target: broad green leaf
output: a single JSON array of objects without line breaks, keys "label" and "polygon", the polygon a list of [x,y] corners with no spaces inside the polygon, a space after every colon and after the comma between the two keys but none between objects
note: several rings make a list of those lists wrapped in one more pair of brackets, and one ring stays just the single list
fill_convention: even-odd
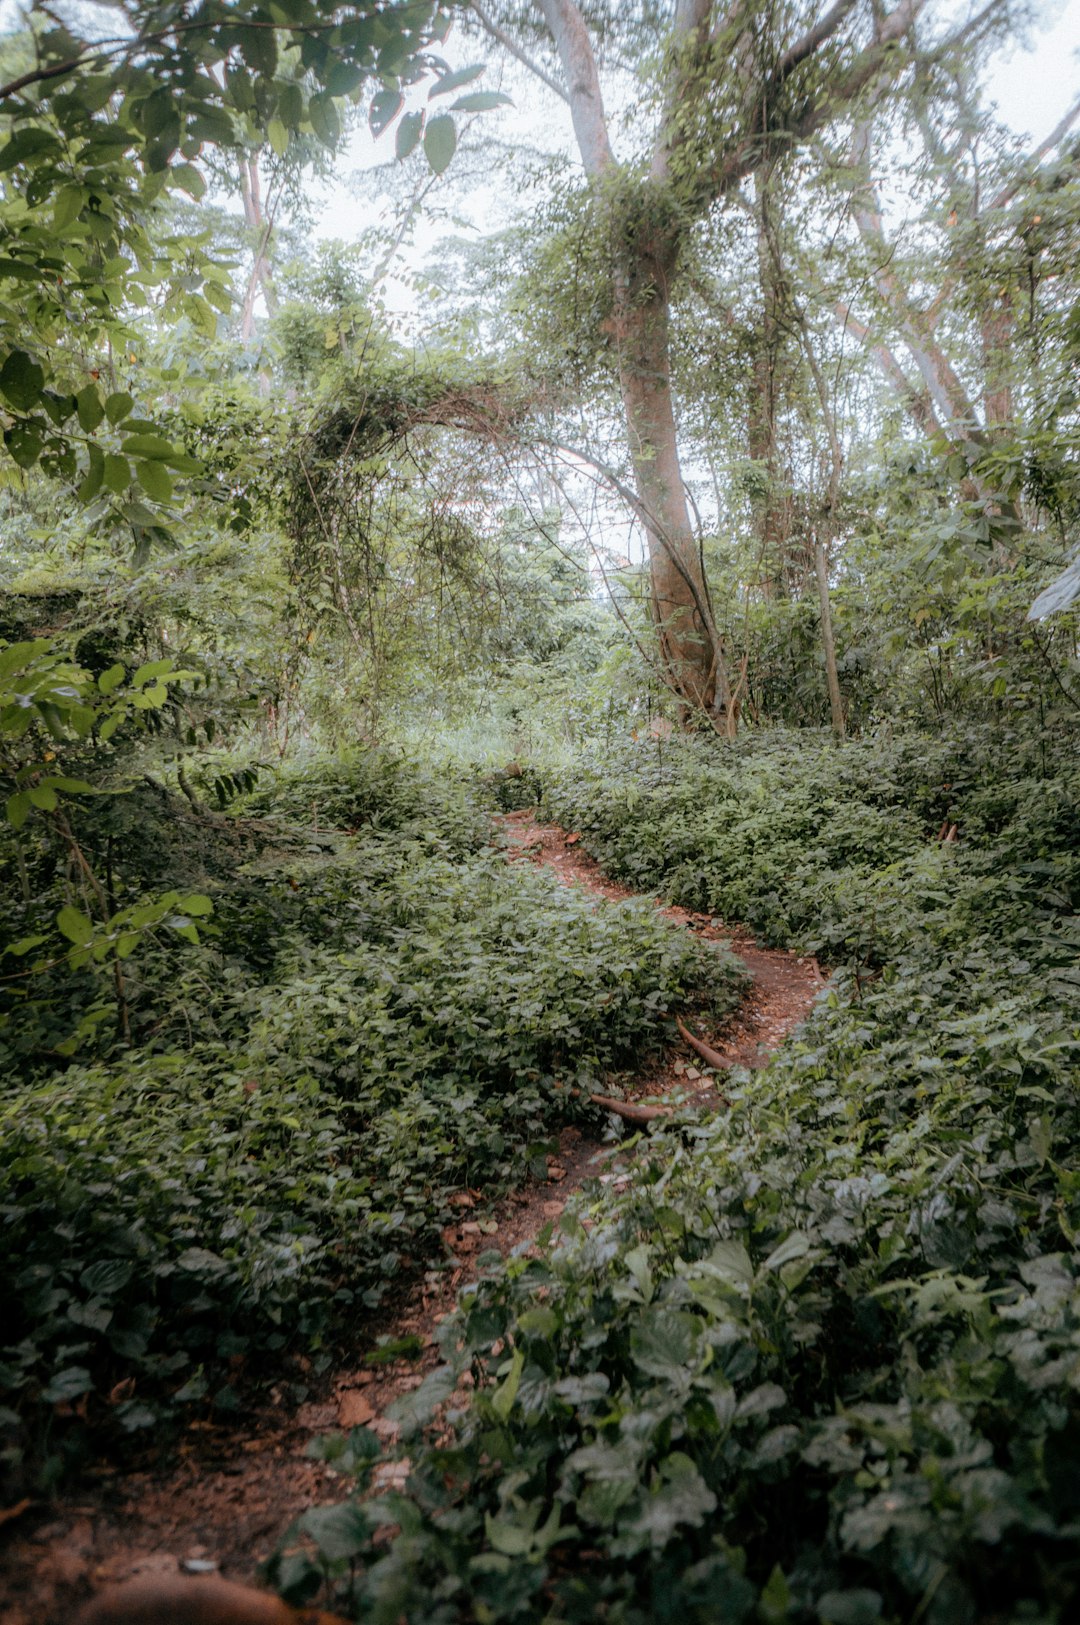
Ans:
[{"label": "broad green leaf", "polygon": [[44,386],[45,376],[42,368],[29,354],[16,350],[9,353],[0,367],[0,390],[13,407],[20,411],[29,411],[39,402]]},{"label": "broad green leaf", "polygon": [[124,679],[125,673],[124,664],[116,663],[98,677],[98,686],[101,693],[108,694],[114,691]]},{"label": "broad green leaf", "polygon": [[308,115],[314,131],[319,140],[326,146],[333,146],[340,136],[340,121],[332,97],[321,92],[311,97],[308,106]]},{"label": "broad green leaf", "polygon": [[33,157],[40,159],[47,153],[59,155],[62,149],[56,137],[48,131],[38,127],[24,126],[17,129],[10,139],[0,150],[0,174]]},{"label": "broad green leaf", "polygon": [[398,91],[384,90],[375,96],[372,102],[369,115],[369,122],[373,136],[378,137],[386,130],[396,117],[404,104],[404,99]]},{"label": "broad green leaf", "polygon": [[53,229],[61,233],[80,215],[86,196],[83,187],[78,185],[61,187],[55,198],[53,209]]},{"label": "broad green leaf", "polygon": [[75,398],[79,423],[85,432],[91,433],[99,427],[105,416],[105,408],[96,384],[89,384],[78,392]]},{"label": "broad green leaf", "polygon": [[44,444],[43,434],[40,427],[41,419],[17,421],[4,431],[4,443],[12,459],[20,468],[27,469],[33,467],[41,455]]},{"label": "broad green leaf", "polygon": [[116,425],[133,411],[134,403],[132,396],[125,392],[114,392],[108,396],[105,402],[105,413],[110,425]]},{"label": "broad green leaf", "polygon": [[173,672],[175,661],[171,658],[166,658],[146,663],[136,669],[131,679],[131,686],[136,689],[140,689],[147,684]]},{"label": "broad green leaf", "polygon": [[98,494],[102,487],[105,467],[105,457],[97,443],[90,443],[87,448],[88,466],[86,473],[77,488],[77,497],[81,504],[87,504]]},{"label": "broad green leaf", "polygon": [[504,1423],[508,1420],[516,1399],[524,1366],[524,1352],[519,1348],[514,1351],[508,1374],[495,1390],[491,1397],[491,1408],[497,1418]]},{"label": "broad green leaf", "polygon": [[122,442],[122,449],[125,455],[133,457],[147,457],[157,459],[169,456],[173,449],[171,442],[162,436],[154,434],[139,433],[126,436]]},{"label": "broad green leaf", "polygon": [[396,136],[396,152],[398,159],[402,160],[409,156],[416,147],[420,139],[423,125],[423,112],[415,111],[404,115],[398,125]]},{"label": "broad green leaf", "polygon": [[430,166],[435,174],[442,174],[448,167],[453,157],[457,143],[457,134],[453,119],[447,114],[442,114],[429,121],[424,132],[424,150]]},{"label": "broad green leaf", "polygon": [[87,915],[71,905],[66,905],[56,914],[56,924],[61,933],[77,946],[83,946],[90,942],[94,933],[93,923]]},{"label": "broad green leaf", "polygon": [[304,108],[303,93],[299,84],[291,82],[281,88],[277,104],[278,118],[289,130],[297,130],[302,122]]},{"label": "broad green leaf", "polygon": [[21,829],[25,824],[31,810],[32,804],[27,793],[20,791],[10,796],[6,803],[6,816],[9,823],[14,829]]},{"label": "broad green leaf", "polygon": [[764,1262],[762,1266],[763,1270],[778,1270],[791,1261],[803,1257],[810,1249],[811,1243],[805,1235],[794,1230],[783,1242],[779,1244]]},{"label": "broad green leaf", "polygon": [[55,1374],[44,1390],[42,1397],[50,1404],[62,1403],[79,1397],[92,1390],[93,1384],[89,1370],[80,1366],[71,1366]]},{"label": "broad green leaf", "polygon": [[468,94],[457,99],[451,106],[451,111],[459,111],[469,113],[478,113],[493,110],[502,106],[513,105],[511,97],[501,92],[493,91],[482,91]]},{"label": "broad green leaf", "polygon": [[126,457],[113,453],[107,453],[104,462],[104,483],[107,489],[118,495],[123,494],[128,488],[131,478],[131,469]]},{"label": "broad green leaf", "polygon": [[167,502],[173,494],[173,483],[169,473],[162,463],[155,461],[139,461],[136,465],[136,473],[139,482],[148,495],[158,501]]}]

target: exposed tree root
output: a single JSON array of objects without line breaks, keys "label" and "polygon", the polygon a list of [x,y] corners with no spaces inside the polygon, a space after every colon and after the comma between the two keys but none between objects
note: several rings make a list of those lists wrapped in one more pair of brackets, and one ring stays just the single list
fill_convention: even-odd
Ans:
[{"label": "exposed tree root", "polygon": [[674,1109],[671,1105],[628,1102],[593,1093],[589,1098],[592,1103],[618,1116],[632,1125],[643,1125],[663,1117],[670,1116]]},{"label": "exposed tree root", "polygon": [[691,1033],[681,1021],[677,1019],[676,1025],[681,1035],[691,1046],[708,1066],[718,1070],[728,1070],[731,1064],[721,1053]]},{"label": "exposed tree root", "polygon": [[235,1584],[218,1577],[157,1576],[140,1578],[107,1589],[89,1603],[76,1617],[76,1625],[347,1625],[341,1617],[310,1608],[295,1609],[271,1593]]}]

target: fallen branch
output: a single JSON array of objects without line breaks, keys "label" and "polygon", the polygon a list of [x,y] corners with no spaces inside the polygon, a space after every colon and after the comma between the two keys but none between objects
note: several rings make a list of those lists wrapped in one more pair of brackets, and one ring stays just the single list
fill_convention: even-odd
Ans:
[{"label": "fallen branch", "polygon": [[729,1070],[731,1062],[718,1051],[691,1033],[681,1021],[677,1020],[676,1025],[681,1035],[691,1046],[705,1063],[712,1068],[722,1070]]},{"label": "fallen branch", "polygon": [[592,1093],[589,1098],[592,1103],[620,1117],[628,1123],[640,1126],[664,1117],[670,1116],[674,1108],[668,1105],[635,1104]]}]

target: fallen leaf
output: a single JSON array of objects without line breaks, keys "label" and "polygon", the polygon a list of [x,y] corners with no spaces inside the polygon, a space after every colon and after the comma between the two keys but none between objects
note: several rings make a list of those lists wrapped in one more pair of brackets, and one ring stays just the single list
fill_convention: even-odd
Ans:
[{"label": "fallen leaf", "polygon": [[347,1390],[340,1396],[338,1404],[338,1419],[341,1426],[347,1428],[362,1426],[368,1423],[376,1414],[374,1408],[364,1393],[357,1390]]}]

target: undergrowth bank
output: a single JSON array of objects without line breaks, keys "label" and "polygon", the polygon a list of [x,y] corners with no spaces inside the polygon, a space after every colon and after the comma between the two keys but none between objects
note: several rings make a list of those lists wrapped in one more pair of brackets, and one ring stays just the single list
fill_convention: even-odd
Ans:
[{"label": "undergrowth bank", "polygon": [[[1001,742],[977,734],[950,742],[864,742],[843,748],[773,737],[720,753],[712,746],[610,754],[548,775],[544,804],[619,878],[687,905],[749,920],[770,940],[815,948],[838,969],[812,1020],[763,1073],[735,1078],[729,1113],[674,1123],[641,1147],[625,1194],[598,1193],[539,1258],[513,1260],[483,1282],[444,1337],[446,1364],[400,1410],[412,1472],[407,1492],[308,1515],[319,1561],[289,1547],[277,1573],[300,1595],[322,1571],[338,1577],[365,1620],[816,1620],[846,1625],[888,1622],[1066,1621],[1076,1612],[1080,1519],[1080,1296],[1075,1241],[1080,1220],[1077,997],[1080,775],[1010,740],[1006,774]],[[454,1441],[428,1431],[436,1406],[451,1404]],[[447,1397],[466,1368],[478,1383],[471,1405]],[[956,844],[936,839],[944,820],[959,824]],[[388,1551],[379,1533],[389,1523],[400,1530]]]},{"label": "undergrowth bank", "polygon": [[[81,811],[82,840],[116,851],[114,886],[133,897],[178,871],[214,903],[197,945],[152,937],[126,964],[130,1043],[97,1021],[70,1055],[73,995],[90,1008],[99,988],[91,967],[74,978],[65,963],[39,974],[32,999],[10,996],[0,1049],[8,1081],[0,1100],[0,1281],[5,1309],[1,1365],[7,1462],[15,1479],[52,1481],[87,1454],[147,1436],[172,1411],[238,1412],[253,1380],[274,1375],[287,1353],[308,1350],[324,1368],[336,1339],[362,1344],[387,1288],[445,1256],[439,1231],[455,1217],[450,1197],[473,1186],[489,1201],[543,1160],[554,1130],[592,1110],[581,1103],[606,1074],[662,1040],[664,1013],[699,997],[720,1017],[738,1000],[742,971],[733,958],[693,942],[648,906],[591,900],[493,847],[490,816],[468,783],[374,755],[281,779],[235,820],[193,815],[158,791],[99,800]],[[62,901],[64,881],[43,863],[23,910],[7,922],[11,939],[23,936]]]}]

